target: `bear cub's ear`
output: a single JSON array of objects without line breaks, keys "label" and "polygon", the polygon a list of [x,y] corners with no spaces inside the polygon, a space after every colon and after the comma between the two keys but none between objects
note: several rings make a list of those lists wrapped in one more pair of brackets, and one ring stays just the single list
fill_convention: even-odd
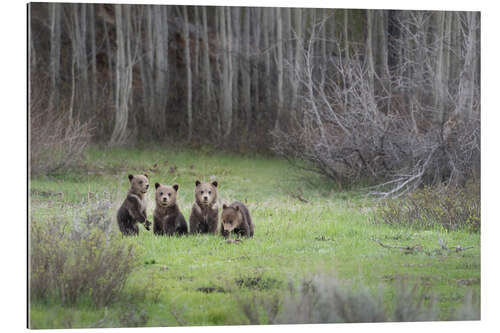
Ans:
[{"label": "bear cub's ear", "polygon": [[195,185],[198,186],[202,183],[198,180],[196,180]]},{"label": "bear cub's ear", "polygon": [[175,184],[172,186],[177,193],[179,186],[178,184],[177,184]]},{"label": "bear cub's ear", "polygon": [[212,182],[212,185],[215,187],[217,187],[218,184],[217,181],[213,181],[215,182]]},{"label": "bear cub's ear", "polygon": [[155,189],[157,189],[160,185],[157,181],[155,184]]},{"label": "bear cub's ear", "polygon": [[128,175],[129,181],[130,181],[135,177],[131,174]]},{"label": "bear cub's ear", "polygon": [[236,206],[235,209],[237,211],[239,211],[239,206]]},{"label": "bear cub's ear", "polygon": [[225,209],[229,207],[225,204],[223,204],[223,209]]}]

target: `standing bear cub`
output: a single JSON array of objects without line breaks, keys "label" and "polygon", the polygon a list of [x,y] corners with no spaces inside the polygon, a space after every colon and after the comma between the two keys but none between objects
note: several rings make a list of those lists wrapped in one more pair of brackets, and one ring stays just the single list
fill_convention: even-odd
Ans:
[{"label": "standing bear cub", "polygon": [[123,235],[138,235],[139,233],[137,222],[143,223],[146,229],[150,230],[151,223],[147,220],[145,195],[149,187],[149,182],[147,174],[141,175],[132,175],[128,175],[130,186],[127,196],[119,209],[117,213],[117,221],[119,228]]},{"label": "standing bear cub", "polygon": [[223,203],[223,208],[221,218],[222,221],[221,226],[221,233],[224,237],[228,237],[231,232],[238,236],[253,237],[254,231],[254,226],[251,219],[249,212],[246,206],[242,202],[235,201],[229,206]]},{"label": "standing bear cub", "polygon": [[190,228],[190,233],[210,233],[215,234],[217,230],[218,222],[217,190],[218,183],[214,180],[212,183],[200,182],[198,179],[195,183],[195,201],[192,208],[189,220]]},{"label": "standing bear cub", "polygon": [[155,197],[156,201],[156,207],[154,211],[154,233],[158,235],[166,235],[171,236],[175,234],[180,235],[187,234],[188,230],[186,221],[179,208],[176,202],[179,185],[175,184],[172,186],[162,185],[158,183],[155,183],[156,193]]}]

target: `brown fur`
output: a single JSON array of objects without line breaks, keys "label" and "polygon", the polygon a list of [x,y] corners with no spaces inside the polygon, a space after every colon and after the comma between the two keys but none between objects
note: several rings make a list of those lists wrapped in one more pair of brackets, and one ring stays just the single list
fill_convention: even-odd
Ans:
[{"label": "brown fur", "polygon": [[168,235],[170,236],[175,234],[180,235],[187,233],[187,223],[176,202],[177,198],[177,194],[179,186],[175,184],[172,186],[162,185],[158,183],[155,183],[156,193],[155,195],[156,205],[153,216],[154,220],[154,225],[153,229],[155,234],[160,235]]},{"label": "brown fur", "polygon": [[143,223],[146,229],[150,230],[151,221],[150,223],[147,219],[146,206],[146,201],[144,197],[149,187],[149,181],[148,177],[145,173],[144,175],[129,175],[130,187],[127,196],[119,209],[117,213],[117,221],[119,228],[123,235],[138,235],[139,231],[137,223]]},{"label": "brown fur", "polygon": [[214,234],[217,232],[218,220],[217,191],[217,182],[207,183],[197,180],[195,183],[195,202],[192,208],[189,220],[190,228],[190,233],[210,233]]},{"label": "brown fur", "polygon": [[254,226],[251,219],[249,212],[246,206],[242,202],[235,201],[229,206],[224,204],[221,216],[222,223],[221,224],[221,233],[224,237],[228,237],[231,232],[238,236],[253,237],[254,231]]}]

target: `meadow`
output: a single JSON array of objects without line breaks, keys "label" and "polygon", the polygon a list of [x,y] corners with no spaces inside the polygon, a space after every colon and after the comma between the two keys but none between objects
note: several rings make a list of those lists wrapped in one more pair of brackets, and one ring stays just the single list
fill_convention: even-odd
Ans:
[{"label": "meadow", "polygon": [[[231,325],[255,323],[249,317],[244,305],[249,300],[269,300],[278,299],[301,281],[320,276],[330,278],[353,290],[364,290],[380,297],[387,308],[393,308],[397,291],[402,284],[425,291],[424,307],[434,303],[437,320],[461,319],[455,315],[468,294],[480,297],[480,234],[461,230],[453,231],[438,228],[415,229],[376,222],[374,218],[377,200],[367,195],[361,186],[344,191],[320,177],[291,167],[284,159],[251,153],[240,154],[223,152],[204,147],[196,149],[155,147],[107,149],[92,147],[80,167],[54,174],[32,177],[30,185],[30,219],[42,222],[57,215],[69,219],[84,206],[107,197],[112,203],[110,210],[114,231],[118,233],[114,216],[128,189],[128,174],[147,173],[151,183],[179,184],[178,203],[184,216],[188,219],[194,196],[194,184],[197,179],[218,181],[219,203],[228,203],[238,200],[248,205],[255,227],[254,238],[229,243],[219,235],[191,235],[180,237],[159,237],[141,227],[139,237],[122,238],[123,242],[132,243],[137,247],[138,261],[118,298],[107,306],[97,307],[85,297],[68,306],[53,299],[32,300],[30,304],[30,327],[37,328],[208,325]],[[154,205],[154,188],[152,184],[148,193],[148,218],[151,222]],[[450,247],[459,246],[466,251],[443,251],[439,239]],[[266,323],[266,312],[261,310],[259,322]]]}]

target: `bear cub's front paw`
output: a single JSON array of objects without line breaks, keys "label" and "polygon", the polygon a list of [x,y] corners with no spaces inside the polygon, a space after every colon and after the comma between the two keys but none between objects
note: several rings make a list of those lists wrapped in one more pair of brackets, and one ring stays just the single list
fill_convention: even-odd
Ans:
[{"label": "bear cub's front paw", "polygon": [[150,230],[150,226],[153,224],[149,221],[147,219],[144,223],[145,229],[149,231]]}]

